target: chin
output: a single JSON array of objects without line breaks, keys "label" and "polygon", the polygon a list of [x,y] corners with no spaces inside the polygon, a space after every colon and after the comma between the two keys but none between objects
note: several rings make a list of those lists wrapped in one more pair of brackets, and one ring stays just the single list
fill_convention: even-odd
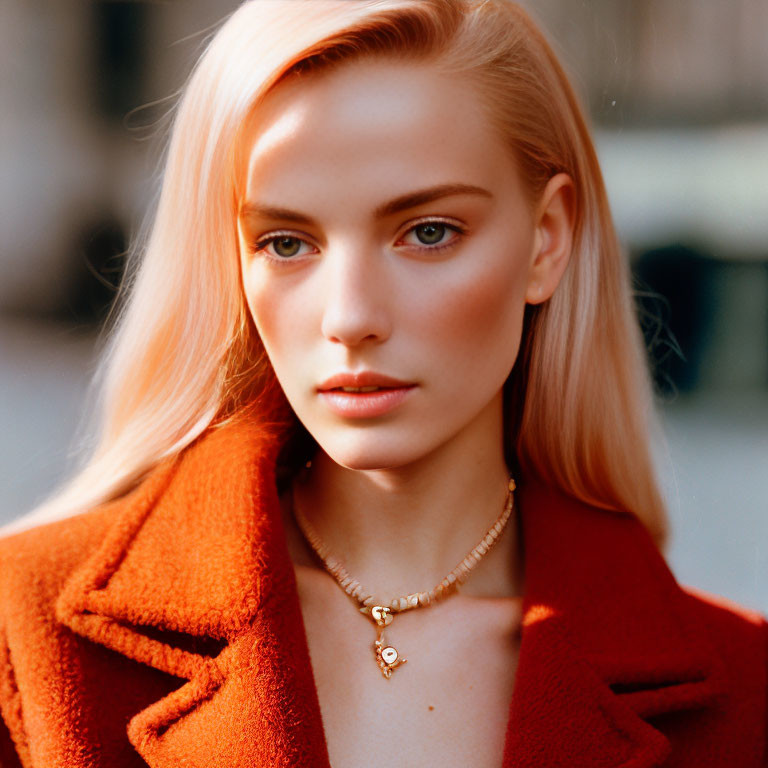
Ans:
[{"label": "chin", "polygon": [[419,447],[411,440],[385,441],[372,433],[362,439],[356,439],[347,444],[343,444],[339,441],[325,441],[316,439],[322,450],[337,464],[351,470],[364,471],[391,469],[408,465],[424,457],[430,451],[425,447]]}]

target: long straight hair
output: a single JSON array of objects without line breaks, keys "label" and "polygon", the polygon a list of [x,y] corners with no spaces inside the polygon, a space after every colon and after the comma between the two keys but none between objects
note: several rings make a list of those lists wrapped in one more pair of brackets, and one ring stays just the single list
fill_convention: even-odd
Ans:
[{"label": "long straight hair", "polygon": [[11,532],[77,514],[124,494],[161,460],[179,452],[205,431],[246,412],[261,420],[265,429],[298,434],[248,312],[241,281],[235,220],[244,170],[243,129],[265,95],[281,81],[297,74],[336,67],[361,56],[382,55],[431,64],[472,79],[485,101],[490,119],[517,158],[531,201],[555,173],[569,173],[575,184],[576,226],[570,262],[555,293],[543,304],[527,306],[519,357],[505,386],[505,416],[508,460],[581,500],[608,510],[637,515],[662,549],[667,535],[667,520],[652,461],[652,440],[661,438],[643,341],[634,311],[628,263],[615,234],[601,172],[583,113],[565,73],[541,31],[517,4],[504,0],[250,0],[231,15],[210,40],[192,72],[175,110],[158,203],[149,234],[134,244],[91,390],[94,406],[84,432],[81,464],[72,477],[42,504],[4,529]]}]

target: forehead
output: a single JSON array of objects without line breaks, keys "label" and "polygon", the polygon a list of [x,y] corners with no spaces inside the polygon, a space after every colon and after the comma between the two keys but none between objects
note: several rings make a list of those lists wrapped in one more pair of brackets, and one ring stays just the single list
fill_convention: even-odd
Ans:
[{"label": "forehead", "polygon": [[481,185],[508,184],[516,174],[512,153],[492,123],[478,89],[469,77],[445,74],[435,64],[370,58],[343,64],[330,71],[313,73],[290,79],[274,88],[253,113],[246,136],[247,196],[258,193],[293,201],[331,195],[332,190],[354,189],[356,202],[379,200],[383,196],[434,184],[462,182]]}]

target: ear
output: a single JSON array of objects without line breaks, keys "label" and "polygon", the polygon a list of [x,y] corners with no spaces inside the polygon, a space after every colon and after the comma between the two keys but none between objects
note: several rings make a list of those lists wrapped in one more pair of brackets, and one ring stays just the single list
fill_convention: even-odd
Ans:
[{"label": "ear", "polygon": [[549,299],[554,292],[569,262],[572,247],[574,224],[574,187],[572,179],[566,173],[558,173],[550,179],[542,193],[534,215],[535,232],[525,297],[526,303],[535,304],[541,303]]}]

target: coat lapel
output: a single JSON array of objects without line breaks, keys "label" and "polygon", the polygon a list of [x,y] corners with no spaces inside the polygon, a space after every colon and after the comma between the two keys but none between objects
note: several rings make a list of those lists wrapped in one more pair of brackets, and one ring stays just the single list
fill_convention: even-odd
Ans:
[{"label": "coat lapel", "polygon": [[[135,715],[127,726],[128,739],[152,768],[271,765],[330,768],[293,568],[288,553],[273,474],[280,436],[253,420],[239,420],[204,434],[177,457],[162,462],[131,495],[113,502],[115,518],[100,548],[69,578],[56,603],[57,618],[78,634],[188,682]],[[525,558],[524,628],[505,746],[504,768],[562,764],[640,768],[659,764],[671,749],[669,741],[648,719],[665,712],[710,706],[722,698],[724,671],[671,574],[643,527],[632,518],[592,508],[531,479],[519,484],[516,500],[521,520]]]},{"label": "coat lapel", "polygon": [[516,682],[507,733],[504,768],[550,765],[646,767],[660,765],[672,749],[667,737],[648,720],[664,713],[719,704],[724,694],[725,671],[675,579],[644,528],[635,518],[586,505],[534,479],[522,484],[518,498],[522,520],[525,561],[524,622]]},{"label": "coat lapel", "polygon": [[70,578],[56,601],[57,618],[80,635],[189,682],[135,715],[127,726],[128,739],[152,768],[299,766],[325,768],[329,765],[293,569],[287,552],[273,472],[279,439],[256,422],[241,421],[207,433],[176,458],[165,460],[123,503],[116,503],[115,520],[101,547]]}]

